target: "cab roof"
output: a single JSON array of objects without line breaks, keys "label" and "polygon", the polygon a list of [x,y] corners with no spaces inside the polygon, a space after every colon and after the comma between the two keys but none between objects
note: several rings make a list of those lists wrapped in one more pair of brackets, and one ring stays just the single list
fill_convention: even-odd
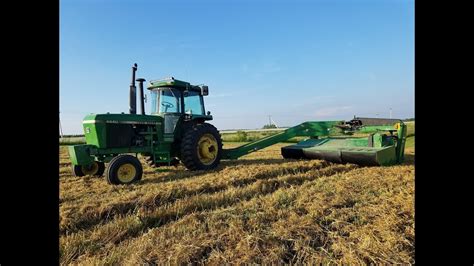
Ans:
[{"label": "cab roof", "polygon": [[180,90],[184,90],[186,89],[196,91],[201,91],[201,87],[195,85],[191,85],[189,82],[181,81],[183,80],[178,80],[173,77],[157,80],[154,80],[150,81],[150,85],[146,88],[150,90],[157,88],[164,87],[168,87],[175,88]]}]

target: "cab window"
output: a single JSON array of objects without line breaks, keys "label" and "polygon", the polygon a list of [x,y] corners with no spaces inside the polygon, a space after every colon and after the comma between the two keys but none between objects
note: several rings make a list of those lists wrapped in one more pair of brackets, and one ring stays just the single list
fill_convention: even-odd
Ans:
[{"label": "cab window", "polygon": [[202,97],[199,93],[200,92],[190,91],[186,91],[184,95],[184,101],[185,113],[189,114],[200,115],[204,115],[204,108],[203,104]]}]

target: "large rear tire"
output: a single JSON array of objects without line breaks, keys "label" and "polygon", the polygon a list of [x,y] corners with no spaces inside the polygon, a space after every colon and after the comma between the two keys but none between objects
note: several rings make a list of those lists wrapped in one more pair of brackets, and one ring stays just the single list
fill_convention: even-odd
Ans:
[{"label": "large rear tire", "polygon": [[106,170],[106,178],[109,184],[117,185],[122,184],[130,184],[137,181],[141,180],[143,172],[142,166],[139,160],[134,156],[124,154],[126,155],[119,155],[111,160]]},{"label": "large rear tire", "polygon": [[206,123],[197,124],[187,130],[184,135],[181,144],[181,160],[187,169],[192,170],[208,170],[216,168],[219,164],[222,156],[222,141],[218,130],[213,125]]}]

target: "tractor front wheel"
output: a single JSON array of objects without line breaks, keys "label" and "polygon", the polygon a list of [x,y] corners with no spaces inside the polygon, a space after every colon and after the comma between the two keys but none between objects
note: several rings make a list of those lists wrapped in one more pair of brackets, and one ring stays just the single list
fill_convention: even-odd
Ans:
[{"label": "tractor front wheel", "polygon": [[99,177],[103,175],[105,168],[105,164],[102,162],[94,161],[92,164],[88,165],[73,165],[72,168],[74,176],[78,177],[87,176],[94,176]]},{"label": "tractor front wheel", "polygon": [[106,174],[106,178],[109,184],[115,184],[113,185],[124,184],[129,184],[141,180],[143,172],[142,166],[139,160],[135,157],[131,155],[119,155],[111,160],[107,167]]},{"label": "tractor front wheel", "polygon": [[185,133],[181,143],[181,160],[188,170],[209,170],[218,166],[222,155],[222,141],[218,130],[213,125],[206,123],[198,124],[188,129]]}]

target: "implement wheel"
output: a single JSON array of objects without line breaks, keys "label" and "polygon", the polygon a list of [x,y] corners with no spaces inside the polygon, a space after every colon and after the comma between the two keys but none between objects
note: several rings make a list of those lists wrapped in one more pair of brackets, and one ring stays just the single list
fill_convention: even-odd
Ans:
[{"label": "implement wheel", "polygon": [[181,160],[188,170],[207,170],[215,168],[219,165],[222,154],[222,141],[218,130],[213,125],[206,123],[198,124],[189,129],[185,133],[181,143]]},{"label": "implement wheel", "polygon": [[129,184],[141,180],[143,172],[142,166],[140,162],[136,157],[129,155],[119,155],[112,159],[108,165],[106,172],[106,178],[109,184],[115,184],[113,185],[124,184]]},{"label": "implement wheel", "polygon": [[74,176],[79,177],[86,176],[94,176],[99,177],[103,175],[105,168],[105,164],[102,162],[95,161],[90,165],[73,165],[72,168]]}]

